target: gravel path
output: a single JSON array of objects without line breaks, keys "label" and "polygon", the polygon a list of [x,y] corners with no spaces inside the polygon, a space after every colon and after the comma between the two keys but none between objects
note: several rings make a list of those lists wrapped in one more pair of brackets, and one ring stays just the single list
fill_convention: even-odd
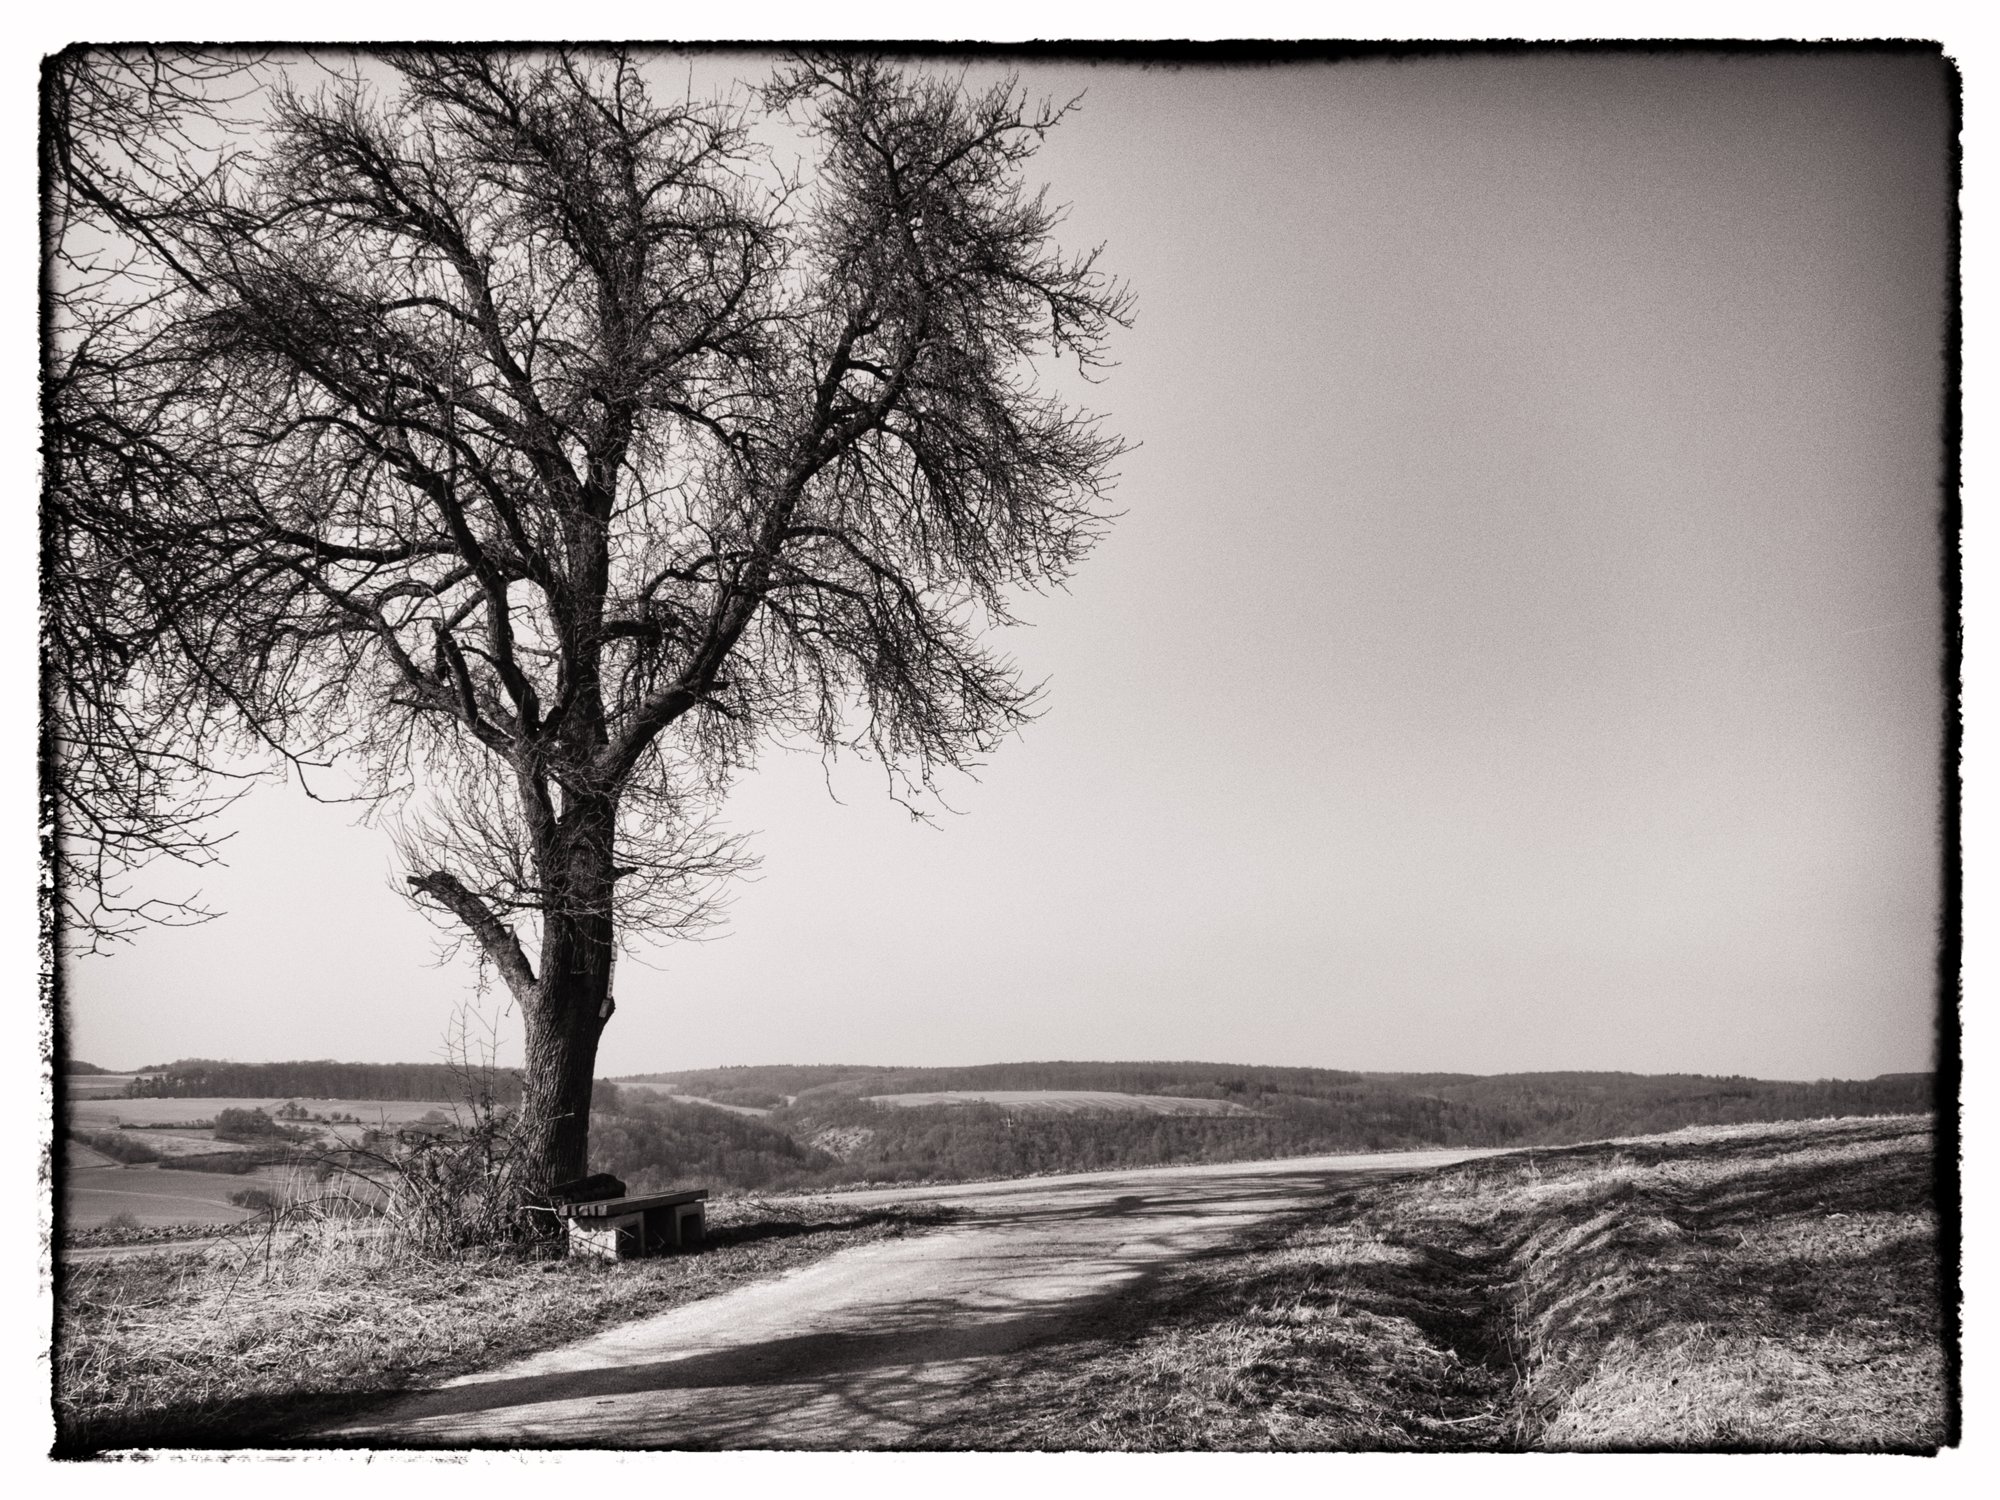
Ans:
[{"label": "gravel path", "polygon": [[890,1448],[924,1437],[942,1397],[1014,1351],[1063,1336],[1078,1310],[1163,1266],[1221,1243],[1279,1212],[1303,1206],[1362,1174],[1416,1170],[1493,1153],[1482,1151],[1432,1151],[1084,1175],[842,1197],[844,1202],[946,1200],[967,1210],[968,1219],[943,1231],[856,1248],[795,1272],[405,1397],[361,1419],[305,1436],[370,1447]]}]

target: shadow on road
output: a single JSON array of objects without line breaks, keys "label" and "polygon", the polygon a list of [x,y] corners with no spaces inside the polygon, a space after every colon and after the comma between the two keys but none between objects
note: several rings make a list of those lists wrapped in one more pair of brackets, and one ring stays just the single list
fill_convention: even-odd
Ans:
[{"label": "shadow on road", "polygon": [[1029,1180],[950,1200],[969,1213],[960,1227],[921,1241],[922,1268],[942,1295],[917,1295],[893,1278],[875,1295],[850,1295],[835,1261],[814,1269],[835,1307],[830,1326],[761,1337],[754,1326],[683,1354],[658,1357],[663,1340],[629,1352],[607,1345],[585,1366],[466,1381],[402,1397],[331,1432],[324,1426],[298,1440],[333,1446],[457,1447],[572,1446],[675,1448],[874,1446],[907,1443],[925,1433],[928,1412],[975,1372],[980,1361],[1087,1336],[1098,1309],[1142,1290],[1169,1265],[1238,1248],[1247,1233],[1271,1232],[1339,1187],[1398,1174],[1345,1170],[1213,1174],[1170,1183],[1058,1182]]},{"label": "shadow on road", "polygon": [[[832,1259],[613,1328],[496,1370],[423,1390],[397,1371],[340,1392],[202,1401],[148,1413],[144,1431],[107,1435],[111,1446],[492,1448],[499,1447],[751,1448],[886,1447],[938,1441],[946,1400],[1007,1354],[1080,1340],[1171,1266],[1241,1247],[1346,1185],[1426,1170],[1434,1163],[1415,1159],[1384,1170],[1329,1164],[1041,1179],[858,1196],[840,1206],[865,1219],[891,1200],[915,1209],[931,1202],[952,1227]],[[716,1243],[809,1235],[825,1225],[743,1225],[717,1228]]]}]

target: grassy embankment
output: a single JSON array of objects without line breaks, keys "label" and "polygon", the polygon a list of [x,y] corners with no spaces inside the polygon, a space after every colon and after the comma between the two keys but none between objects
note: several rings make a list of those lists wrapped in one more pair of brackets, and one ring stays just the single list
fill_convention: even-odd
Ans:
[{"label": "grassy embankment", "polygon": [[313,1234],[258,1254],[258,1239],[238,1236],[239,1254],[155,1254],[58,1265],[56,1361],[58,1452],[71,1456],[130,1447],[237,1447],[276,1443],[321,1420],[330,1420],[411,1385],[486,1366],[790,1270],[851,1246],[943,1223],[951,1211],[928,1207],[862,1211],[827,1202],[722,1200],[711,1205],[708,1246],[698,1254],[615,1264],[496,1256],[428,1259],[400,1251],[389,1240]]},{"label": "grassy embankment", "polygon": [[1931,1451],[1948,1437],[1929,1118],[1699,1128],[1660,1138],[1533,1152],[1359,1188],[1254,1242],[1185,1265],[1101,1308],[1071,1337],[980,1386],[939,1431],[942,1447],[989,1449],[1838,1449]]}]

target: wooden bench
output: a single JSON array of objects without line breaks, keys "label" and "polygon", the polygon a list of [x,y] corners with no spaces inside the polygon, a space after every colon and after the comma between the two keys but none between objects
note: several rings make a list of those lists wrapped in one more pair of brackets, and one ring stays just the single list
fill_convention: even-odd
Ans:
[{"label": "wooden bench", "polygon": [[704,1235],[706,1190],[689,1190],[671,1194],[603,1199],[562,1205],[559,1210],[568,1220],[569,1253],[616,1260],[645,1257],[698,1245]]}]

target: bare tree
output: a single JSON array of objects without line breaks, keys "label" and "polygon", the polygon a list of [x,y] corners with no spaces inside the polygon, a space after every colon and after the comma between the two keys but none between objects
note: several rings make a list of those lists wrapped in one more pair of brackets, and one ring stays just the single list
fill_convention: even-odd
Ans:
[{"label": "bare tree", "polygon": [[[987,641],[1014,591],[1063,579],[1102,532],[1106,473],[1121,444],[1038,385],[1038,362],[1064,356],[1092,366],[1129,302],[1094,262],[1053,247],[1060,212],[1022,183],[1022,168],[1065,110],[852,57],[798,59],[738,104],[658,101],[627,54],[393,53],[376,59],[394,79],[275,94],[266,143],[166,215],[171,287],[147,333],[148,362],[122,401],[193,482],[157,492],[134,522],[176,584],[173,640],[206,704],[292,754],[339,751],[366,768],[372,795],[422,789],[401,825],[410,892],[471,944],[522,1007],[529,1156],[544,1182],[583,1174],[593,1067],[620,938],[697,926],[742,852],[704,822],[714,794],[771,738],[862,748],[916,792],[941,768],[968,766],[1032,714],[1036,693]],[[787,176],[751,141],[755,108],[785,113],[811,146],[802,176]]]},{"label": "bare tree", "polygon": [[149,337],[172,264],[172,249],[159,232],[211,185],[230,152],[230,107],[249,89],[256,58],[183,49],[67,50],[44,66],[42,152],[45,188],[44,489],[42,544],[43,823],[52,903],[73,946],[97,951],[150,924],[201,921],[208,914],[192,899],[129,897],[129,874],[163,855],[198,865],[212,861],[218,840],[211,817],[230,796],[205,756],[222,742],[203,712],[207,699],[179,691],[184,659],[162,647],[175,619],[189,612],[143,524],[162,496],[199,481],[156,436],[151,391]]}]

